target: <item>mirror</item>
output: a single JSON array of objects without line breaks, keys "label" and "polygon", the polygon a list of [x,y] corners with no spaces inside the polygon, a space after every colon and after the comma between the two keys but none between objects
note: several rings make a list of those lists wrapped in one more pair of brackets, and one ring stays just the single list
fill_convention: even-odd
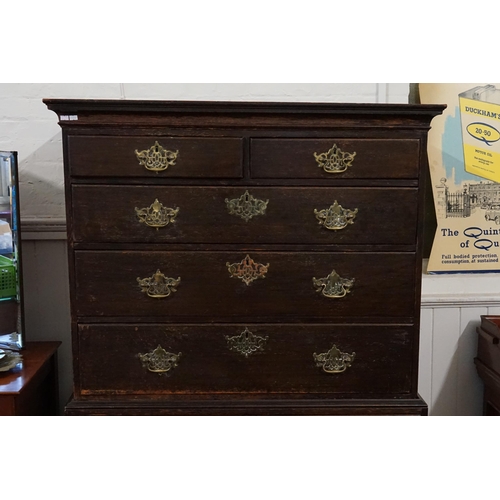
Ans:
[{"label": "mirror", "polygon": [[24,321],[23,310],[20,236],[19,230],[20,226],[17,152],[0,152],[0,349],[21,350],[24,346]]}]

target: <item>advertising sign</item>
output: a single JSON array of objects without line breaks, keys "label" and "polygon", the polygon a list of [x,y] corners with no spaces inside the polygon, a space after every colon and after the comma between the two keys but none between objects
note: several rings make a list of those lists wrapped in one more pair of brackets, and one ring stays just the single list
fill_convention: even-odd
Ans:
[{"label": "advertising sign", "polygon": [[431,180],[437,223],[437,228],[428,265],[428,273],[479,272],[500,272],[500,84],[466,83],[462,84],[418,84],[421,103],[448,104],[443,114],[433,119],[428,138],[428,151]]}]

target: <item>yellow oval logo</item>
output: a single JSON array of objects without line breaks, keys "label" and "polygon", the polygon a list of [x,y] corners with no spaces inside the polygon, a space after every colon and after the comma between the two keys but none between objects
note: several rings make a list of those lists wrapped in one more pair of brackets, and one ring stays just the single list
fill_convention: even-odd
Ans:
[{"label": "yellow oval logo", "polygon": [[487,124],[478,122],[474,122],[467,126],[467,131],[472,137],[485,143],[488,145],[499,140],[500,138],[500,132],[493,127]]}]

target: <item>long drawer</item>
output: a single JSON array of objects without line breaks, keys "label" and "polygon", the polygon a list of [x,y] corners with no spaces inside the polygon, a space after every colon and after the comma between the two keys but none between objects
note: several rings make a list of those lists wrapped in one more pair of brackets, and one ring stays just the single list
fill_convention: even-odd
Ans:
[{"label": "long drawer", "polygon": [[338,319],[366,322],[382,318],[412,318],[415,314],[415,253],[401,253],[265,252],[261,251],[205,252],[183,251],[75,251],[75,312],[77,316],[102,316],[159,318],[163,321],[198,320],[205,318],[226,321],[263,321],[267,318],[289,318],[297,321],[312,318],[327,321]]},{"label": "long drawer", "polygon": [[418,178],[419,170],[419,141],[415,139],[348,139],[344,138],[298,139],[256,139],[251,139],[251,177],[256,178],[337,179],[403,179]]},{"label": "long drawer", "polygon": [[143,396],[182,393],[236,393],[242,391],[252,393],[332,393],[349,396],[356,394],[393,396],[408,393],[411,388],[413,327],[334,325],[307,325],[273,324],[251,325],[236,324],[226,325],[181,325],[169,326],[162,324],[147,325],[141,324],[80,324],[78,334],[79,374],[81,395],[103,395],[107,394]]},{"label": "long drawer", "polygon": [[237,138],[209,137],[211,138],[195,137],[116,136],[70,136],[68,138],[68,160],[70,175],[99,177],[106,176],[118,177],[173,178],[241,178],[243,174],[242,162],[243,154],[243,139]]},{"label": "long drawer", "polygon": [[313,188],[213,187],[126,186],[75,185],[72,189],[73,233],[75,242],[220,243],[353,244],[416,245],[417,190],[410,188]]}]

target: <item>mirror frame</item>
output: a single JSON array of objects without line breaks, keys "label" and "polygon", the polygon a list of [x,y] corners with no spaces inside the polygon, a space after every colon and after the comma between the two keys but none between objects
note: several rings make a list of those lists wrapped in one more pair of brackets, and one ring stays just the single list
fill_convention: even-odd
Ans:
[{"label": "mirror frame", "polygon": [[[14,151],[0,151],[0,162],[8,161],[10,164],[10,191],[9,196],[10,200],[11,226],[13,245],[13,252],[16,256],[16,275],[17,289],[16,298],[19,308],[16,320],[16,330],[9,334],[0,335],[0,349],[21,350],[25,347],[26,340],[25,335],[24,306],[21,240],[20,215],[20,202],[18,172],[18,154]],[[9,337],[8,339],[3,337]]]}]

